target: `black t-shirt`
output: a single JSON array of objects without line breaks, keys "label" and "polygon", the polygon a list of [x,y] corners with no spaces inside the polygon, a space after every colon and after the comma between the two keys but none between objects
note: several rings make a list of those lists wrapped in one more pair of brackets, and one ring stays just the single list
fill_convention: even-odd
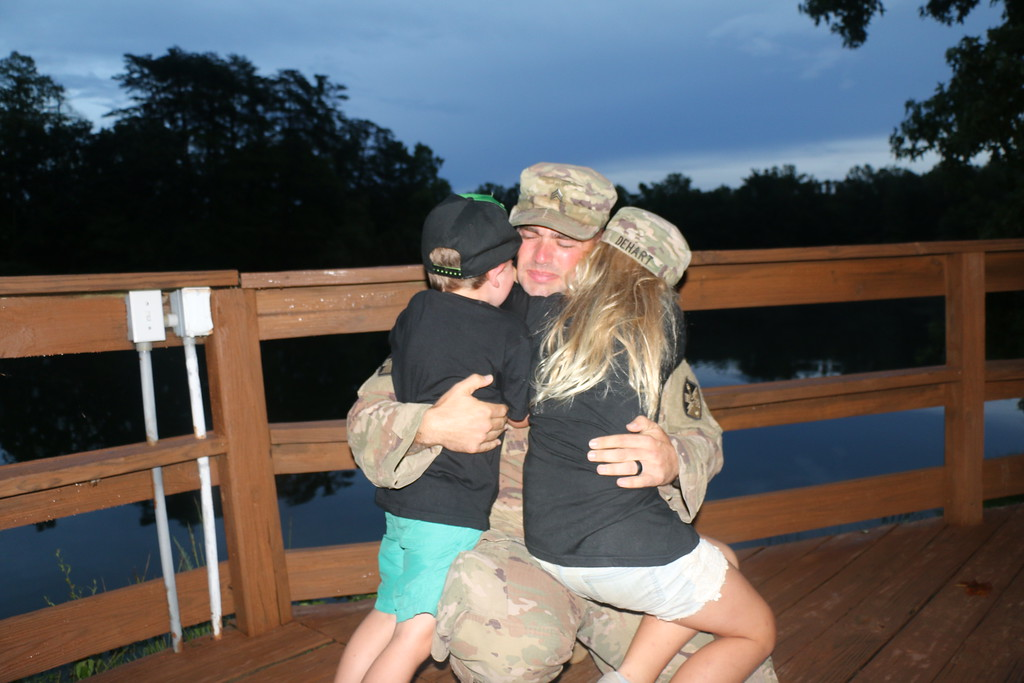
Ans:
[{"label": "black t-shirt", "polygon": [[[537,558],[563,566],[662,566],[692,551],[699,538],[692,526],[681,521],[655,488],[628,489],[617,486],[617,478],[596,474],[596,464],[587,460],[588,442],[594,437],[626,433],[626,425],[642,413],[638,395],[629,385],[624,368],[616,367],[609,381],[574,397],[571,402],[546,401],[533,407],[530,418],[529,445],[524,467],[524,517],[525,539],[528,550]],[[679,341],[671,356],[675,360],[666,367],[675,367],[683,358],[682,312],[678,311],[675,319],[665,323],[676,326]],[[549,297],[547,305],[554,311],[560,304],[559,297]]]},{"label": "black t-shirt", "polygon": [[[474,396],[484,401],[507,404],[509,419],[520,420],[528,414],[528,393],[531,351],[526,327],[522,320],[487,303],[431,289],[416,294],[397,320],[390,335],[393,362],[392,371],[396,397],[399,402],[433,403],[453,385],[473,373],[494,375],[493,383],[476,391]],[[490,508],[497,494],[499,448],[480,454],[462,454],[443,449],[424,474],[414,482],[400,489],[377,489],[376,502],[386,511],[407,518],[487,530]]]}]

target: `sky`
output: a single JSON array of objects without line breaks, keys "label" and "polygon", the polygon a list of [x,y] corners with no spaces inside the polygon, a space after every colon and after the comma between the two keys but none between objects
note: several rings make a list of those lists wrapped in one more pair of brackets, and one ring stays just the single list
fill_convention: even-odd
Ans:
[{"label": "sky", "polygon": [[64,86],[71,107],[100,126],[111,122],[102,115],[127,103],[113,76],[124,72],[124,54],[160,56],[173,46],[191,52],[244,56],[264,75],[295,68],[311,79],[317,73],[347,87],[346,115],[369,120],[392,131],[408,147],[422,142],[444,161],[440,173],[458,192],[473,190],[484,182],[512,187],[525,167],[540,160],[591,166],[631,191],[679,172],[703,190],[739,185],[753,172],[788,165],[819,180],[840,180],[855,166],[897,166],[924,173],[936,159],[912,163],[892,157],[887,139],[903,118],[905,101],[927,99],[950,74],[943,53],[965,35],[981,35],[1000,18],[984,1],[963,26],[947,27],[917,15],[922,0],[888,0],[885,15],[872,21],[867,44],[856,50],[843,49],[840,38],[797,11],[798,0],[589,0],[520,0],[502,3],[441,0],[0,0],[0,57],[15,51],[34,58],[38,71]]}]

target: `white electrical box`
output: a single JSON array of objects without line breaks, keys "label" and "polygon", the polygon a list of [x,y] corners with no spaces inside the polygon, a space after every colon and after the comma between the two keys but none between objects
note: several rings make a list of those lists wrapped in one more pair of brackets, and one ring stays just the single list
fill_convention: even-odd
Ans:
[{"label": "white electrical box", "polygon": [[210,287],[191,287],[173,291],[170,296],[172,328],[179,337],[191,337],[206,336],[212,333],[213,327],[210,299]]},{"label": "white electrical box", "polygon": [[135,343],[162,341],[166,339],[162,299],[162,294],[160,290],[140,290],[128,292],[126,296],[126,304],[128,323],[128,335],[130,340]]}]

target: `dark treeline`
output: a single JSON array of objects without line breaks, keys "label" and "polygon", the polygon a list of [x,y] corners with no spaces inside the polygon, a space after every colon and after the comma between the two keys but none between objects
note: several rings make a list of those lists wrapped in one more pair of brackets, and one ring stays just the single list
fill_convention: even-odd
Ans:
[{"label": "dark treeline", "polygon": [[[1024,175],[1005,162],[988,164],[982,167],[945,163],[922,175],[896,167],[854,166],[843,180],[818,180],[789,165],[751,172],[737,189],[723,186],[709,192],[694,187],[692,179],[680,173],[671,173],[658,183],[641,183],[635,194],[620,186],[618,206],[631,205],[651,210],[678,225],[695,250],[743,249],[1024,237]],[[518,189],[489,184],[480,187],[506,202],[515,202]]]},{"label": "dark treeline", "polygon": [[125,72],[115,77],[133,104],[109,113],[113,125],[92,133],[91,124],[67,110],[63,87],[36,71],[33,59],[14,52],[0,64],[0,275],[30,274],[159,271],[226,268],[248,271],[408,263],[416,261],[419,226],[425,213],[451,190],[438,175],[442,160],[423,144],[408,150],[390,131],[369,121],[347,117],[341,109],[345,88],[320,75],[310,79],[291,69],[263,77],[244,57],[191,54],[174,47],[161,57],[125,55]]},{"label": "dark treeline", "polygon": [[[132,104],[109,113],[112,124],[97,131],[68,108],[63,87],[37,70],[31,57],[13,52],[0,65],[0,275],[159,271],[225,268],[246,271],[341,267],[415,263],[421,219],[451,188],[439,174],[443,161],[424,143],[410,149],[384,127],[344,115],[345,87],[319,75],[309,78],[291,69],[264,76],[244,57],[189,53],[174,47],[160,57],[125,55],[125,72],[115,77]],[[982,167],[948,163],[922,175],[895,168],[854,167],[843,180],[817,180],[788,165],[750,173],[739,188],[695,189],[690,178],[675,172],[632,193],[620,188],[622,202],[653,210],[679,225],[695,249],[730,249],[1001,237],[1022,235],[1020,176],[1010,164],[992,163]],[[513,204],[518,190],[483,182],[480,187]]]},{"label": "dark treeline", "polygon": [[851,169],[845,179],[819,181],[788,166],[753,172],[737,190],[724,187],[706,193],[692,188],[690,179],[676,173],[653,185],[640,184],[638,193],[627,198],[630,202],[659,214],[680,225],[694,249],[736,249],[906,242],[1024,236],[1020,211],[1009,210],[1018,198],[1020,179],[1006,167],[990,164],[982,168],[944,165],[922,175],[898,168],[873,169],[867,165]]},{"label": "dark treeline", "polygon": [[[721,187],[710,191],[697,190],[690,178],[674,172],[658,183],[641,183],[636,194],[619,187],[619,205],[635,205],[652,211],[679,225],[694,250],[743,249],[1017,237],[1024,235],[1023,176],[1006,163],[991,163],[983,167],[943,163],[925,175],[894,167],[875,169],[867,165],[852,168],[843,180],[819,180],[801,173],[791,164],[751,173],[738,188]],[[516,188],[487,185],[482,188],[507,201],[515,201]]]}]

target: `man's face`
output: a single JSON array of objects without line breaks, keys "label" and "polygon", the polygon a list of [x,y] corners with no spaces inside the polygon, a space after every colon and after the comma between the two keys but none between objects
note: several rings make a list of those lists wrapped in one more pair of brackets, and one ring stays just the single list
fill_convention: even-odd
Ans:
[{"label": "man's face", "polygon": [[566,291],[568,277],[574,270],[579,261],[596,243],[598,235],[586,241],[575,240],[551,229],[539,226],[522,226],[518,228],[523,240],[518,253],[517,266],[519,282],[528,295],[545,296]]}]

